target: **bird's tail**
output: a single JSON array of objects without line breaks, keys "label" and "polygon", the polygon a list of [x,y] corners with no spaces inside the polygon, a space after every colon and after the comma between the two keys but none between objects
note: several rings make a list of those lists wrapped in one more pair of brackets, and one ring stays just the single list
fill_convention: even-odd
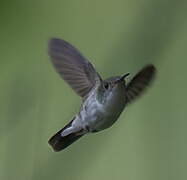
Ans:
[{"label": "bird's tail", "polygon": [[84,135],[84,133],[81,133],[80,129],[78,132],[73,132],[67,135],[63,136],[62,137],[62,132],[66,129],[71,126],[73,119],[72,121],[59,131],[49,139],[48,143],[52,146],[53,150],[57,152],[62,150],[69,146],[70,145]]}]

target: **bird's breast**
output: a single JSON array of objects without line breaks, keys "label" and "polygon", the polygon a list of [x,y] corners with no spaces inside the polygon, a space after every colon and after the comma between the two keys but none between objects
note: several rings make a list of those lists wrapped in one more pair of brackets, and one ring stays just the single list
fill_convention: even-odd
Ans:
[{"label": "bird's breast", "polygon": [[109,98],[103,103],[99,102],[96,97],[97,96],[93,96],[89,98],[88,98],[86,102],[84,103],[80,112],[80,118],[84,127],[90,127],[88,128],[92,131],[98,130],[96,131],[102,130],[111,126],[117,119],[124,108],[125,104],[125,103],[124,99],[120,98],[115,99],[113,98]]}]

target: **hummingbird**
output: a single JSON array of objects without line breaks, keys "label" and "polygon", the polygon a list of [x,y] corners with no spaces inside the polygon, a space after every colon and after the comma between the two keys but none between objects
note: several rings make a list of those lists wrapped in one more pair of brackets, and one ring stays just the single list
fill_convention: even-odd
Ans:
[{"label": "hummingbird", "polygon": [[149,86],[155,75],[156,69],[153,64],[149,64],[143,67],[127,84],[125,80],[129,73],[119,76],[112,77],[103,80],[92,64],[72,45],[66,41],[56,38],[52,38],[49,42],[49,46],[48,51],[51,61],[54,66],[56,70],[60,75],[69,85],[82,99],[82,103],[79,111],[72,119],[67,125],[50,138],[48,142],[56,152],[61,151],[86,134],[99,132],[110,127],[115,123],[126,106],[133,101],[144,92],[147,86]]}]

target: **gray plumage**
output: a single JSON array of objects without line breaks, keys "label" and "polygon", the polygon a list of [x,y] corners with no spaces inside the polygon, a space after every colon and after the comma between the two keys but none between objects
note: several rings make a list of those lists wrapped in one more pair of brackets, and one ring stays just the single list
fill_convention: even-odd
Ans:
[{"label": "gray plumage", "polygon": [[85,134],[93,132],[97,132],[110,127],[116,121],[127,104],[131,102],[143,92],[152,80],[155,74],[155,67],[152,65],[148,65],[144,67],[141,71],[134,76],[130,82],[126,84],[125,78],[129,73],[122,76],[113,77],[103,80],[100,76],[96,71],[91,63],[83,57],[79,51],[74,47],[67,42],[63,40],[57,39],[51,39],[49,43],[49,55],[51,59],[52,63],[57,71],[61,76],[70,86],[77,94],[83,98],[83,102],[80,109],[79,113],[75,116],[71,122],[58,132],[49,140],[49,144],[52,146],[55,151],[59,151],[65,148]]}]

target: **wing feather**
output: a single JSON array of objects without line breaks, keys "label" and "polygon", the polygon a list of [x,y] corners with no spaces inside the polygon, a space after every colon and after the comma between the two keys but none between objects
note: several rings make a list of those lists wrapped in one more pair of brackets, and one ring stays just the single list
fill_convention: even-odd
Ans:
[{"label": "wing feather", "polygon": [[136,74],[132,80],[128,83],[126,88],[127,96],[127,102],[129,103],[131,102],[143,93],[145,89],[149,86],[155,75],[156,70],[154,66],[152,65],[148,65],[145,67]]},{"label": "wing feather", "polygon": [[101,82],[101,78],[94,68],[92,64],[82,56],[80,52],[74,47],[69,43],[63,40],[54,38],[50,40],[49,45],[49,55],[54,66],[56,70],[61,76],[70,86],[77,94],[84,98],[94,86],[97,81]]}]

